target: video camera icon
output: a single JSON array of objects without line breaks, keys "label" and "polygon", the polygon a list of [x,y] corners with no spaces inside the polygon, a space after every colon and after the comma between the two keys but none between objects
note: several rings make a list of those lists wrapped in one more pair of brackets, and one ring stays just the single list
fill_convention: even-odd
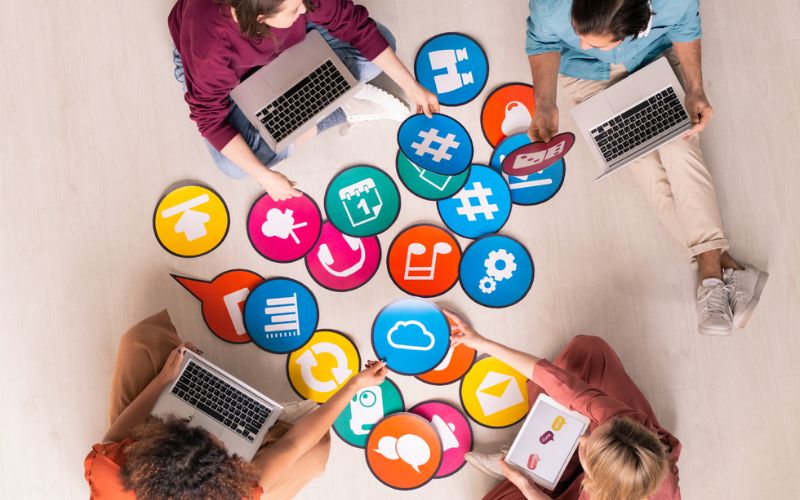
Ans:
[{"label": "video camera icon", "polygon": [[463,73],[459,73],[458,66],[458,62],[464,61],[469,59],[467,48],[465,47],[459,49],[449,49],[432,51],[428,55],[432,70],[439,70],[446,69],[445,73],[438,74],[434,75],[434,82],[436,87],[437,93],[447,93],[461,88],[466,85],[475,83],[471,70]]}]

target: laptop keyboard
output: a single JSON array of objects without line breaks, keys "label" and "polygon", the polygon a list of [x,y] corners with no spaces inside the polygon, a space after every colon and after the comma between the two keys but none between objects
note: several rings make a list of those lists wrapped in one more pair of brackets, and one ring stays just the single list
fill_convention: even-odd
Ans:
[{"label": "laptop keyboard", "polygon": [[328,60],[282,95],[256,113],[256,116],[276,141],[281,141],[314,117],[327,106],[350,89],[350,85],[332,62]]},{"label": "laptop keyboard", "polygon": [[597,127],[591,131],[591,135],[599,148],[606,162],[611,162],[626,155],[648,141],[662,133],[669,130],[688,118],[673,88],[669,87]]},{"label": "laptop keyboard", "polygon": [[170,392],[246,439],[253,442],[271,413],[270,409],[203,367],[191,360]]}]

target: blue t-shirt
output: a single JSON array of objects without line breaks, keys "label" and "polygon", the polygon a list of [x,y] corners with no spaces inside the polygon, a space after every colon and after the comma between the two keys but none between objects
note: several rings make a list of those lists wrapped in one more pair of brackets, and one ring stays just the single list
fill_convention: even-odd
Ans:
[{"label": "blue t-shirt", "polygon": [[572,77],[591,80],[608,80],[610,72],[610,64],[623,64],[630,73],[653,61],[674,42],[688,42],[701,38],[701,27],[698,0],[652,0],[650,8],[653,12],[648,29],[636,38],[628,36],[615,48],[609,51],[597,49],[584,50],[580,48],[580,41],[573,28],[571,18],[572,0],[530,0],[530,15],[527,21],[526,51],[529,56],[558,50],[561,54],[560,73]]}]

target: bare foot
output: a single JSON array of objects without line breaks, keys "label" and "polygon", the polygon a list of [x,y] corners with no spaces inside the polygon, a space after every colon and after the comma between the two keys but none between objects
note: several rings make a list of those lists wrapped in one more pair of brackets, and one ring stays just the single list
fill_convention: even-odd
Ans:
[{"label": "bare foot", "polygon": [[721,256],[721,265],[722,269],[731,269],[740,270],[744,269],[740,264],[733,259],[728,252],[723,252]]}]

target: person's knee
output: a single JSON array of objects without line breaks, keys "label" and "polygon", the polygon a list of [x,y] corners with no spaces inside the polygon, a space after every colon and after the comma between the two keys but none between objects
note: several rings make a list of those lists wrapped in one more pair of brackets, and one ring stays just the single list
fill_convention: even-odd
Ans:
[{"label": "person's knee", "polygon": [[591,354],[596,354],[601,353],[605,354],[614,352],[610,345],[605,340],[600,337],[592,335],[576,335],[570,342],[565,350],[585,352]]}]

